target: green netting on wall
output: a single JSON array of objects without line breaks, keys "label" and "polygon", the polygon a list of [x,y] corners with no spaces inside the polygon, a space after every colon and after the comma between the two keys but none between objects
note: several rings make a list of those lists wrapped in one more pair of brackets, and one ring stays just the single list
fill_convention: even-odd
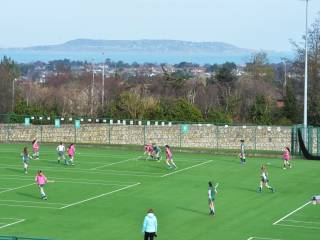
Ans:
[{"label": "green netting on wall", "polygon": [[[301,151],[299,146],[297,134],[298,134],[298,129],[301,129],[303,139],[305,144],[308,151],[312,154],[320,155],[320,128],[318,127],[312,126],[308,126],[307,131],[305,131],[305,128],[301,125],[296,125],[292,127],[291,138],[291,151],[293,155],[301,155]],[[304,135],[306,134],[307,136]]]}]

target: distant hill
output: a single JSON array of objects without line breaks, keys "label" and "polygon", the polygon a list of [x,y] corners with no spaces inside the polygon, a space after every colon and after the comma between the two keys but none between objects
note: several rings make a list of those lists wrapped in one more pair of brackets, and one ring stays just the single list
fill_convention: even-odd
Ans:
[{"label": "distant hill", "polygon": [[[258,50],[241,48],[227,43],[219,42],[197,42],[173,40],[103,40],[81,39],[77,39],[56,45],[36,46],[24,48],[14,48],[0,49],[0,55],[7,55],[19,61],[24,62],[41,60],[42,61],[47,61],[55,59],[68,58],[74,60],[86,60],[90,61],[93,57],[98,61],[104,58],[110,58],[113,60],[121,60],[125,62],[162,62],[175,63],[185,61],[191,61],[197,63],[219,63],[227,61],[233,61],[237,63],[243,63],[249,60],[250,56]],[[284,53],[271,51],[267,51],[271,61],[272,62],[280,61],[280,57],[288,57],[289,53]]]},{"label": "distant hill", "polygon": [[213,54],[230,53],[236,54],[237,53],[244,53],[253,52],[252,50],[239,48],[233,45],[225,43],[219,42],[195,42],[172,40],[102,40],[80,39],[76,39],[59,45],[43,46],[38,46],[29,48],[27,49],[38,50],[67,51],[107,51],[122,51],[155,52],[170,52],[193,53],[209,53]]}]

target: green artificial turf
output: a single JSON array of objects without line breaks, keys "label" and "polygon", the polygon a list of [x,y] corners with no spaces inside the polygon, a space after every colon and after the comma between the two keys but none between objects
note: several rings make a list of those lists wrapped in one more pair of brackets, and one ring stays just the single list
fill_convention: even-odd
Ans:
[{"label": "green artificial turf", "polygon": [[[319,161],[292,160],[293,169],[283,170],[281,156],[277,158],[247,158],[247,165],[240,165],[238,156],[216,156],[208,154],[178,152],[172,149],[178,170],[167,169],[164,162],[146,161],[142,159],[143,151],[127,150],[123,148],[76,146],[75,166],[66,166],[57,163],[56,145],[40,145],[40,160],[30,160],[29,174],[24,174],[20,154],[24,145],[20,144],[0,144],[0,235],[9,235],[29,237],[48,238],[56,240],[73,240],[103,239],[114,240],[123,239],[134,240],[143,239],[141,229],[144,216],[149,208],[153,208],[158,219],[158,239],[169,240],[221,239],[226,240],[270,239],[293,240],[318,240],[320,232],[320,205],[316,206],[309,204],[277,223],[273,224],[309,201],[313,195],[320,194]],[[207,186],[209,180],[220,183],[216,200],[216,217],[209,216]],[[33,183],[36,171],[42,169],[48,179],[56,182],[46,184],[47,201],[40,199],[38,187]],[[262,193],[257,193],[260,177],[260,165],[267,164],[271,186],[277,190],[273,194],[265,188]]]}]

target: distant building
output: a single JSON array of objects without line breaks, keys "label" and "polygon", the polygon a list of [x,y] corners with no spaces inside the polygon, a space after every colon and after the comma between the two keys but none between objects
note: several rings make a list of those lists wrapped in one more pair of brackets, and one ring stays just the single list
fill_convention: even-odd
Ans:
[{"label": "distant building", "polygon": [[277,109],[278,108],[283,108],[284,106],[284,99],[280,98],[278,98],[276,102]]}]

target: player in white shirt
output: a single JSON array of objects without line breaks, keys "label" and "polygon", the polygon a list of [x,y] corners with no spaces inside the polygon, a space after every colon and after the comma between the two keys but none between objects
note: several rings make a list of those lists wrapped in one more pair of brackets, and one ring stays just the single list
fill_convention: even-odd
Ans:
[{"label": "player in white shirt", "polygon": [[63,143],[61,141],[59,145],[58,144],[56,151],[57,149],[58,157],[58,163],[60,163],[60,160],[64,160],[65,165],[66,164],[65,151],[65,147]]},{"label": "player in white shirt", "polygon": [[264,164],[263,166],[262,164],[261,169],[261,178],[260,183],[259,192],[262,192],[262,188],[265,187],[266,187],[273,192],[274,192],[274,188],[270,186],[269,186],[268,182],[269,182],[267,170]]},{"label": "player in white shirt", "polygon": [[217,192],[218,182],[214,187],[211,181],[209,181],[208,184],[209,185],[208,190],[208,199],[210,212],[209,214],[214,216],[215,214],[215,198],[217,193],[219,192]]}]

